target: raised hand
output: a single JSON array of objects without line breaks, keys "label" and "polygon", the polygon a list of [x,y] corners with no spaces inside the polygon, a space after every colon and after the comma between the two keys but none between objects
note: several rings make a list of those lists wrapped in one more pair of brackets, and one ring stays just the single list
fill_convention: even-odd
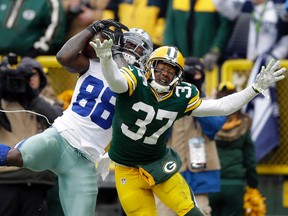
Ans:
[{"label": "raised hand", "polygon": [[280,61],[275,61],[275,59],[271,59],[269,63],[265,69],[265,66],[262,66],[261,71],[257,76],[253,84],[252,85],[253,89],[258,93],[262,93],[263,94],[266,89],[267,89],[273,84],[285,78],[285,77],[284,73],[286,72],[286,68],[283,68],[279,69],[280,65]]},{"label": "raised hand", "polygon": [[97,55],[100,59],[104,59],[107,60],[111,58],[112,57],[112,53],[111,48],[113,44],[113,43],[112,39],[107,40],[105,39],[102,44],[99,38],[96,38],[95,41],[90,41],[89,43],[94,49]]}]

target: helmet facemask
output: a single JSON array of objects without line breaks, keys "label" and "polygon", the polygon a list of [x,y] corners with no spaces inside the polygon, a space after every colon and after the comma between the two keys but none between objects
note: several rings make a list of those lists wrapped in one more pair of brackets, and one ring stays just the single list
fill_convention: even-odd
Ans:
[{"label": "helmet facemask", "polygon": [[[159,60],[155,60],[157,61],[154,61],[151,67],[150,66],[151,75],[148,80],[152,88],[159,94],[165,93],[169,93],[179,82],[181,77],[182,71],[181,72],[177,66],[172,64],[169,62],[161,61],[160,59],[160,62],[166,63],[175,67],[176,71],[176,72],[173,79],[172,79],[168,85],[164,85],[159,83],[156,81],[155,72],[155,67],[156,69],[158,62],[159,64]],[[158,72],[161,73],[163,72]]]},{"label": "helmet facemask", "polygon": [[152,41],[150,37],[144,30],[135,28],[133,28],[129,30],[131,31],[124,32],[123,36],[124,44],[122,53],[124,58],[128,64],[131,64],[140,68],[143,69],[148,57],[153,50],[153,45]]},{"label": "helmet facemask", "polygon": [[[181,80],[182,73],[184,65],[184,59],[182,55],[179,50],[175,47],[169,46],[163,46],[158,48],[157,48],[149,57],[147,61],[146,68],[146,77],[151,86],[155,91],[155,92],[159,94],[168,93],[174,89],[174,88]],[[162,84],[160,80],[157,81],[157,77],[155,73],[158,67],[157,67],[159,63],[162,63],[167,64],[175,68],[176,72],[172,80],[170,77],[170,82],[169,84],[163,83]],[[167,71],[165,72],[169,74],[169,70],[165,70]],[[163,73],[162,69],[159,73]]]}]

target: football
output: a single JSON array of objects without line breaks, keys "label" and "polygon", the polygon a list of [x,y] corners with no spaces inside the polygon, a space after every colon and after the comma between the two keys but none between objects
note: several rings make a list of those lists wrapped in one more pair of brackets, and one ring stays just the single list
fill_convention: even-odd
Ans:
[{"label": "football", "polygon": [[96,58],[96,56],[95,52],[93,48],[89,43],[91,41],[95,42],[96,38],[100,38],[100,41],[103,42],[104,40],[104,38],[100,35],[102,34],[94,34],[96,35],[92,36],[90,40],[86,43],[85,47],[82,51],[82,54],[86,56],[87,58],[94,59]]}]

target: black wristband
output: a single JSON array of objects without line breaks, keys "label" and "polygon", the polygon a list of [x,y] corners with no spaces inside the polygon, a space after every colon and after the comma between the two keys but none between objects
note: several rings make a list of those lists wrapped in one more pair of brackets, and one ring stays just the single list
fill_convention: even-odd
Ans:
[{"label": "black wristband", "polygon": [[93,24],[91,25],[89,25],[86,29],[93,35],[97,33],[97,30],[95,29]]},{"label": "black wristband", "polygon": [[252,84],[252,88],[257,94],[262,93],[260,92],[255,88],[254,87]]}]

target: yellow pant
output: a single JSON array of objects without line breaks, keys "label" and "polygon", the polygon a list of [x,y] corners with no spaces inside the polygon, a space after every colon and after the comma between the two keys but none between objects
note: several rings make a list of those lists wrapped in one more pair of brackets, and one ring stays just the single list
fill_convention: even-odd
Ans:
[{"label": "yellow pant", "polygon": [[196,208],[194,204],[194,196],[191,191],[188,185],[180,173],[177,173],[171,177],[171,178],[164,182],[153,186],[149,186],[147,182],[141,176],[138,168],[125,167],[116,165],[115,170],[115,176],[116,186],[119,198],[122,206],[127,216],[135,215],[140,216],[156,216],[157,214],[155,202],[153,192],[158,196],[160,200],[179,215],[184,215],[190,211],[191,209]]}]

